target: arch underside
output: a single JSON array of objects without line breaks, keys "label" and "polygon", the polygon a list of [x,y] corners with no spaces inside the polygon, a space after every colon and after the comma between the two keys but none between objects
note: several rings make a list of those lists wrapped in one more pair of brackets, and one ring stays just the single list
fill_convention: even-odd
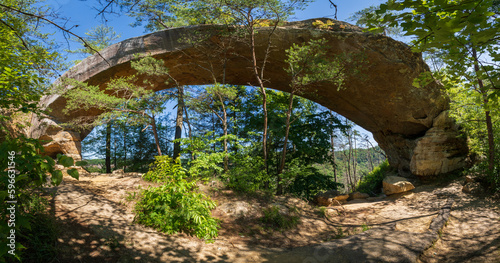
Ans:
[{"label": "arch underside", "polygon": [[[339,21],[329,30],[319,30],[312,26],[313,19],[288,24],[277,28],[272,38],[272,45],[264,75],[267,87],[288,92],[290,79],[285,72],[285,51],[294,43],[303,43],[311,39],[324,38],[328,40],[328,54],[361,54],[364,58],[360,74],[346,77],[344,89],[340,90],[326,83],[315,85],[301,95],[322,105],[344,116],[372,133],[375,139],[388,156],[391,166],[396,167],[401,175],[431,176],[448,172],[463,167],[467,149],[464,138],[460,140],[458,128],[447,115],[448,103],[438,84],[434,82],[422,88],[416,88],[412,85],[414,78],[428,69],[420,54],[413,53],[407,45],[384,36],[362,32],[358,27]],[[231,42],[225,76],[226,83],[237,85],[257,85],[251,69],[249,46],[240,40],[225,38],[218,35],[220,27],[211,25],[203,25],[171,29],[129,39],[111,46],[100,53],[84,60],[61,77],[72,78],[103,87],[111,78],[133,74],[129,64],[136,54],[149,55],[164,60],[170,74],[181,85],[203,85],[223,81],[223,68],[221,48]],[[49,117],[35,120],[31,133],[34,138],[47,137],[53,138],[52,146],[47,148],[49,154],[56,154],[49,149],[56,149],[77,159],[81,156],[79,144],[89,132],[70,131],[60,128],[60,124],[81,116],[97,116],[99,111],[74,112],[69,115],[61,114],[66,102],[58,93],[42,98],[42,103],[52,110]],[[256,40],[258,58],[263,56],[270,28],[260,28]],[[166,79],[153,79],[155,90],[171,88],[174,83],[165,84]],[[186,43],[183,38],[202,35],[208,36],[196,46]]]}]

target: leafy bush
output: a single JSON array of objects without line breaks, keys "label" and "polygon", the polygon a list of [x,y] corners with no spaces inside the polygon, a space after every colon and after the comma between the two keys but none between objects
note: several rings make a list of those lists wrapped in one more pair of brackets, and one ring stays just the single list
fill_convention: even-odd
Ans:
[{"label": "leafy bush", "polygon": [[58,232],[56,223],[54,222],[54,218],[47,212],[48,204],[47,200],[38,194],[33,194],[33,198],[27,206],[29,210],[29,219],[31,227],[20,233],[19,238],[19,242],[23,244],[26,248],[21,257],[23,262],[49,262],[53,260],[57,257],[58,250],[57,244]]},{"label": "leafy bush", "polygon": [[328,190],[337,189],[343,185],[335,182],[333,176],[322,174],[316,167],[310,166],[301,166],[299,165],[294,168],[290,168],[285,174],[284,172],[284,177],[294,178],[292,183],[289,188],[290,193],[294,194],[298,197],[308,199],[306,200],[311,200],[313,197],[321,192]]},{"label": "leafy bush", "polygon": [[190,162],[190,166],[189,171],[190,175],[200,178],[207,179],[222,173],[224,169],[221,167],[222,165],[225,154],[224,152],[208,153],[202,152],[196,155],[196,159]]},{"label": "leafy bush", "polygon": [[[48,183],[50,178],[51,185],[59,185],[63,179],[63,172],[54,168],[56,163],[51,157],[39,155],[44,149],[38,140],[25,137],[21,135],[15,138],[6,138],[0,144],[0,239],[9,241],[15,239],[6,239],[11,231],[15,231],[15,236],[22,237],[16,240],[14,255],[10,252],[14,247],[5,246],[0,249],[0,261],[7,259],[13,259],[22,260],[25,256],[29,256],[22,249],[30,245],[32,240],[36,240],[38,235],[43,233],[38,231],[34,231],[34,226],[37,222],[38,215],[45,211],[45,207],[39,196],[44,192],[44,188]],[[57,155],[57,162],[65,167],[72,167],[75,163],[72,158],[62,155]],[[16,201],[15,210],[15,224],[8,223],[12,216],[9,209],[12,206],[6,201]],[[68,174],[76,179],[80,176],[75,168],[66,170]],[[77,162],[76,165],[85,165],[85,162]]]},{"label": "leafy bush", "polygon": [[272,228],[278,230],[285,230],[293,228],[297,226],[300,222],[300,216],[294,215],[290,212],[289,214],[285,214],[280,212],[280,208],[277,206],[271,206],[263,210],[264,216],[260,219],[263,223]]},{"label": "leafy bush", "polygon": [[194,235],[200,238],[212,239],[218,236],[219,221],[211,216],[211,210],[216,207],[216,203],[202,193],[197,192],[197,188],[196,181],[189,181],[185,179],[187,173],[185,169],[180,166],[178,162],[173,163],[171,158],[167,156],[157,156],[153,170],[146,174],[147,179],[164,183],[158,187],[151,187],[141,193],[141,198],[137,203],[135,209],[137,222],[152,227],[169,234],[183,232]]},{"label": "leafy bush", "polygon": [[356,188],[358,192],[366,193],[371,195],[375,195],[379,194],[382,187],[382,182],[385,176],[391,169],[387,160],[386,160],[377,167],[372,171],[366,175],[362,177],[358,184]]},{"label": "leafy bush", "polygon": [[150,166],[150,170],[142,176],[144,180],[158,183],[170,181],[176,173],[181,173],[184,175],[186,172],[180,164],[180,158],[174,161],[172,157],[166,156],[156,156],[155,162]]},{"label": "leafy bush", "polygon": [[[241,192],[250,193],[254,193],[259,190],[265,190],[267,186],[271,185],[271,178],[263,168],[264,164],[263,159],[259,156],[252,156],[243,154],[239,154],[236,156],[232,156],[231,160],[233,164],[233,167],[225,177],[228,181],[227,186],[232,189]],[[266,190],[273,191],[273,189],[268,189]]]}]

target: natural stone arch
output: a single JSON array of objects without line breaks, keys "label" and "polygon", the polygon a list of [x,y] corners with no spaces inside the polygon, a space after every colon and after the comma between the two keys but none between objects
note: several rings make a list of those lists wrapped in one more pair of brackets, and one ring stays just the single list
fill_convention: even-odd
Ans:
[{"label": "natural stone arch", "polygon": [[[265,73],[268,87],[284,91],[289,91],[289,78],[284,71],[285,50],[295,43],[302,43],[312,38],[326,38],[329,42],[328,50],[330,54],[362,52],[367,62],[361,69],[363,77],[348,77],[345,82],[346,88],[340,91],[328,84],[318,84],[311,88],[317,92],[302,95],[346,117],[372,133],[380,146],[387,154],[391,166],[396,167],[401,175],[413,174],[420,176],[438,175],[463,167],[467,149],[465,140],[458,137],[458,129],[447,113],[449,102],[436,81],[422,88],[412,87],[413,80],[421,73],[429,70],[419,53],[413,53],[407,45],[385,36],[362,32],[360,28],[340,21],[333,21],[335,25],[327,30],[316,29],[312,24],[314,19],[286,24],[277,28],[273,40],[272,52]],[[89,57],[64,74],[62,78],[71,78],[91,84],[103,86],[113,77],[132,74],[129,61],[137,54],[148,54],[164,60],[172,76],[182,85],[200,85],[213,83],[212,74],[196,65],[211,62],[215,67],[216,77],[221,81],[222,66],[217,64],[217,56],[207,56],[206,50],[215,50],[218,44],[228,40],[217,34],[219,27],[212,24],[169,29],[126,40],[108,47],[97,55]],[[57,94],[43,97],[42,103],[52,110],[49,117],[34,121],[31,132],[32,137],[54,140],[44,146],[48,154],[64,153],[80,159],[80,143],[88,133],[64,130],[58,124],[83,115],[96,116],[99,112],[77,112],[65,117],[60,110],[65,107],[66,100]],[[249,47],[240,43],[234,45],[225,78],[227,83],[238,85],[257,85],[252,73],[248,68],[250,64]],[[212,36],[201,43],[201,49],[181,41],[183,37],[201,33]],[[270,28],[259,28],[257,36],[257,53],[262,54]],[[170,87],[161,84],[165,79],[156,79],[157,90]]]}]

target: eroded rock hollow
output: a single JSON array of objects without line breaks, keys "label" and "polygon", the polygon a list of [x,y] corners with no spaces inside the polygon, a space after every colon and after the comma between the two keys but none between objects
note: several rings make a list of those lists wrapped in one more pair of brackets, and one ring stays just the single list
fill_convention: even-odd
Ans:
[{"label": "eroded rock hollow", "polygon": [[[316,85],[302,95],[346,117],[373,134],[380,147],[386,152],[390,165],[398,169],[400,175],[432,176],[449,172],[463,167],[467,151],[466,141],[460,135],[458,128],[448,116],[449,101],[435,81],[419,89],[412,85],[414,79],[422,73],[429,70],[420,54],[413,53],[407,45],[385,36],[362,32],[361,28],[339,21],[333,21],[334,25],[326,29],[320,29],[313,26],[314,20],[292,22],[277,28],[272,38],[272,48],[264,76],[267,87],[288,92],[290,79],[285,72],[285,51],[294,43],[303,43],[311,39],[324,38],[328,40],[328,51],[331,55],[343,53],[362,53],[365,61],[361,68],[361,74],[348,77],[345,82],[345,89],[339,90],[326,83]],[[172,76],[182,85],[193,85],[212,84],[214,75],[202,68],[212,65],[218,82],[222,80],[222,67],[217,50],[229,40],[218,34],[220,28],[211,24],[187,27],[175,28],[129,39],[111,46],[96,55],[87,58],[64,74],[62,78],[71,78],[103,87],[112,77],[131,75],[130,61],[137,54],[149,54],[164,61]],[[80,160],[81,149],[80,143],[90,131],[77,131],[61,127],[61,124],[82,116],[96,116],[101,113],[97,111],[77,111],[66,115],[61,112],[67,103],[59,93],[43,97],[41,103],[52,111],[50,115],[34,120],[30,133],[32,137],[53,140],[44,146],[47,154],[54,155],[61,152]],[[257,85],[250,67],[250,54],[248,45],[236,41],[232,46],[225,76],[226,83],[237,85]],[[262,55],[270,28],[260,28],[257,37],[257,55]],[[196,47],[183,40],[188,36],[208,36]],[[153,79],[156,91],[172,87],[164,84],[165,79]]]}]

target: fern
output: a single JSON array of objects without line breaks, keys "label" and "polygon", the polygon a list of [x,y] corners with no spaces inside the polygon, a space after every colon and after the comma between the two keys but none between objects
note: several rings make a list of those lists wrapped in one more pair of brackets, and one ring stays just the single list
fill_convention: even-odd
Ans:
[{"label": "fern", "polygon": [[196,181],[189,181],[185,179],[186,175],[186,170],[180,165],[178,161],[173,162],[172,158],[165,156],[157,156],[152,170],[147,173],[144,178],[151,181],[159,182],[163,182],[162,186],[155,187],[151,187],[142,192],[141,198],[137,203],[135,209],[137,222],[144,225],[153,227],[168,234],[172,234],[180,232],[191,234],[203,239],[210,240],[218,236],[219,220],[211,217],[211,210],[216,207],[216,203],[202,193],[198,192]]}]

